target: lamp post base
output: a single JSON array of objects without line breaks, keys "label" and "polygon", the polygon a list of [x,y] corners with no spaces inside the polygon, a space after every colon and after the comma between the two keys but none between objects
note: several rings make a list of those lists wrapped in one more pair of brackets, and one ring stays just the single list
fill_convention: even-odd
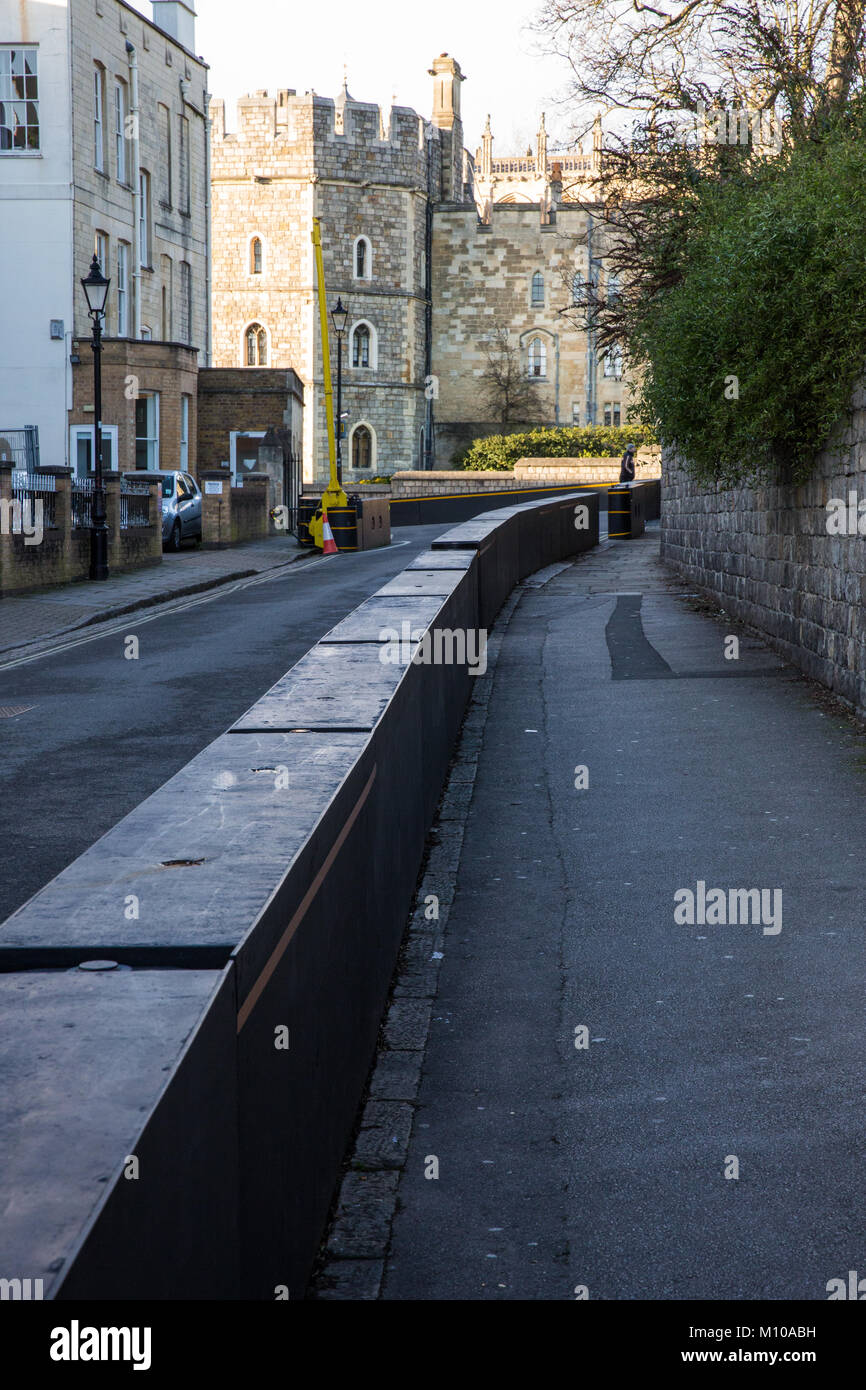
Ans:
[{"label": "lamp post base", "polygon": [[102,528],[94,528],[91,532],[90,565],[89,574],[90,580],[100,581],[109,579],[108,550],[108,531],[106,526]]}]

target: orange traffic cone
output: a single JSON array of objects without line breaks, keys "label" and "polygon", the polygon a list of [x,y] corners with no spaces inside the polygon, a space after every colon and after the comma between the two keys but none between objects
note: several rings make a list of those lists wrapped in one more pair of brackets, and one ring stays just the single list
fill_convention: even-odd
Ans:
[{"label": "orange traffic cone", "polygon": [[327,510],[323,509],[322,527],[323,555],[337,554],[338,551],[328,519]]}]

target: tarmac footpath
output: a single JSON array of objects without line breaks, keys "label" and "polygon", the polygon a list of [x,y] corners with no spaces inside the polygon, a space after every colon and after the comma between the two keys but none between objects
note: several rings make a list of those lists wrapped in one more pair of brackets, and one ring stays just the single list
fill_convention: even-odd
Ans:
[{"label": "tarmac footpath", "polygon": [[378,1296],[390,1300],[606,1300],[828,1299],[828,1283],[866,1265],[866,1218],[862,1196],[866,1086],[866,966],[862,848],[866,840],[866,743],[858,727],[756,639],[701,612],[658,558],[658,529],[639,540],[607,543],[536,588],[525,587],[501,638],[455,884],[441,886],[452,899],[409,1142]]}]

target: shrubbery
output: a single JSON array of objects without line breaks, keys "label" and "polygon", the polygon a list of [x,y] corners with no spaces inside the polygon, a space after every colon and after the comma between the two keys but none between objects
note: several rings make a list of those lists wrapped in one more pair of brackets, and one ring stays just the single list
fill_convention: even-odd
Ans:
[{"label": "shrubbery", "polygon": [[634,424],[623,427],[589,426],[585,427],[543,428],[506,435],[495,435],[474,440],[468,448],[455,455],[452,461],[454,468],[477,471],[486,470],[510,471],[520,458],[558,458],[621,457],[628,442],[639,446],[656,444],[656,435],[647,425]]},{"label": "shrubbery", "polygon": [[817,453],[834,439],[834,426],[846,424],[852,391],[866,364],[866,118],[862,97],[845,114],[781,156],[723,181],[708,181],[697,191],[701,207],[689,236],[682,281],[638,310],[631,339],[632,358],[642,371],[640,415],[656,423],[663,441],[677,450],[697,477],[726,485],[757,480],[784,468],[795,482],[807,477]]}]

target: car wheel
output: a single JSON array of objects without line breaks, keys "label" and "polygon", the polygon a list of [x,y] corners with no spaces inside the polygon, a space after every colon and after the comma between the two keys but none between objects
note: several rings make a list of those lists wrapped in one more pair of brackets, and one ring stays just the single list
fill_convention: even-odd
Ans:
[{"label": "car wheel", "polygon": [[179,520],[176,520],[172,528],[169,540],[167,544],[167,549],[172,552],[178,552],[181,547],[181,525]]}]

